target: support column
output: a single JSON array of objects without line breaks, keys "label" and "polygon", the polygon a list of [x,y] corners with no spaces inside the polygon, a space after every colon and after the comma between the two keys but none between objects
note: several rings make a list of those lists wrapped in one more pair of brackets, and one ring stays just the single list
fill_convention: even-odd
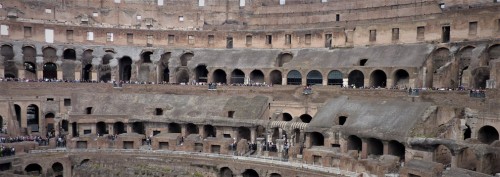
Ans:
[{"label": "support column", "polygon": [[69,140],[71,138],[73,137],[73,128],[72,123],[69,123],[68,121],[68,130],[67,134],[69,135],[67,135]]},{"label": "support column", "polygon": [[125,124],[126,128],[126,133],[132,133],[132,125],[129,123],[127,123]]},{"label": "support column", "polygon": [[62,68],[58,67],[57,70],[57,80],[62,80],[63,78],[63,73]]},{"label": "support column", "polygon": [[263,138],[258,138],[256,139],[257,149],[257,156],[262,156],[263,148],[263,144],[265,143],[265,139]]},{"label": "support column", "polygon": [[181,136],[183,136],[185,138],[187,134],[187,129],[186,124],[182,124],[181,127]]},{"label": "support column", "polygon": [[368,154],[367,147],[368,145],[366,141],[367,141],[366,139],[362,139],[362,146],[361,157],[362,159],[366,159]]},{"label": "support column", "polygon": [[249,129],[251,130],[251,140],[248,140],[252,143],[254,143],[256,139],[256,128],[254,127]]},{"label": "support column", "polygon": [[198,125],[199,133],[199,134],[203,139],[206,138],[205,129],[204,131],[204,126],[202,125]]},{"label": "support column", "polygon": [[22,105],[19,105],[21,109],[20,108],[21,120],[21,127],[23,128],[27,128],[27,110],[26,106]]},{"label": "support column", "polygon": [[384,141],[382,141],[383,145],[383,155],[388,155],[389,153],[389,147],[388,142]]},{"label": "support column", "polygon": [[277,151],[278,155],[279,158],[283,158],[283,151],[284,141],[286,140],[282,139],[277,139],[276,142]]},{"label": "support column", "polygon": [[287,77],[285,76],[286,77],[282,77],[282,85],[287,85]]},{"label": "support column", "polygon": [[390,88],[394,86],[393,81],[393,79],[391,78],[387,78],[386,81],[386,88]]},{"label": "support column", "polygon": [[301,73],[302,77],[301,80],[301,84],[302,86],[306,86],[307,84],[307,76]]},{"label": "support column", "polygon": [[458,153],[454,154],[452,154],[451,159],[451,168],[457,168],[459,158],[458,157]]}]

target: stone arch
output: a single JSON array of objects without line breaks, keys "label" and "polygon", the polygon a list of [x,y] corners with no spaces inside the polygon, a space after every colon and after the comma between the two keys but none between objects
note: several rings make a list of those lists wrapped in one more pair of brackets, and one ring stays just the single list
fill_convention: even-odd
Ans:
[{"label": "stone arch", "polygon": [[160,81],[168,83],[170,81],[170,77],[169,66],[169,61],[171,56],[171,52],[167,52],[163,54],[162,54],[160,59],[159,66],[159,71],[161,71],[160,77]]},{"label": "stone arch", "polygon": [[223,167],[218,171],[220,171],[219,175],[221,176],[219,177],[233,177],[233,173],[231,169],[227,167]]},{"label": "stone arch", "polygon": [[290,53],[281,53],[278,57],[275,64],[276,67],[283,67],[283,65],[289,62],[293,59],[293,55]]},{"label": "stone arch", "polygon": [[52,164],[52,170],[56,173],[62,173],[64,169],[63,164],[59,162],[54,162],[56,163]]},{"label": "stone arch", "polygon": [[198,82],[203,83],[207,83],[208,81],[208,73],[207,66],[203,64],[199,65],[195,68],[195,80]]},{"label": "stone arch", "polygon": [[361,151],[362,149],[362,140],[358,137],[354,135],[352,135],[348,137],[347,142],[347,150],[354,150]]},{"label": "stone arch", "polygon": [[450,64],[452,60],[452,56],[448,48],[439,48],[433,52],[430,56],[431,56],[431,60],[427,64],[428,71],[427,72],[427,76],[426,80],[428,81],[429,87],[451,87],[458,83],[453,76],[453,73],[449,73],[453,68],[451,64]]},{"label": "stone arch", "polygon": [[476,156],[475,152],[471,149],[473,148],[465,148],[458,154],[457,167],[473,171],[477,171],[478,159]]},{"label": "stone arch", "polygon": [[47,128],[46,132],[51,132],[55,131],[55,127],[54,125],[55,121],[54,120],[55,116],[54,113],[48,112],[50,113],[45,114],[45,125]]},{"label": "stone arch", "polygon": [[350,72],[348,76],[348,85],[350,86],[354,86],[358,88],[363,87],[364,87],[364,76],[363,72],[362,72],[358,70],[354,70]]},{"label": "stone arch", "polygon": [[251,133],[249,128],[247,127],[239,127],[237,128],[238,136],[237,135],[239,141],[241,139],[246,139],[248,141],[252,141],[251,138]]},{"label": "stone arch", "polygon": [[63,59],[68,60],[76,60],[76,51],[74,49],[70,48],[66,49],[63,52]]},{"label": "stone arch", "polygon": [[327,77],[327,84],[330,85],[338,85],[342,86],[343,84],[343,76],[342,72],[341,72],[337,70],[334,70],[330,71]]},{"label": "stone arch", "polygon": [[143,122],[134,122],[132,125],[132,131],[135,133],[141,134],[145,134],[145,127]]},{"label": "stone arch", "polygon": [[189,81],[189,75],[188,71],[184,69],[180,69],[177,73],[177,83],[188,83]]},{"label": "stone arch", "polygon": [[234,84],[243,84],[245,81],[245,73],[239,69],[234,69],[231,74],[231,83]]},{"label": "stone arch", "polygon": [[132,74],[132,63],[133,63],[132,59],[128,56],[125,56],[121,58],[119,62],[119,79],[122,81],[130,81]]},{"label": "stone arch", "polygon": [[265,82],[265,78],[263,72],[260,70],[253,70],[250,74],[250,83],[263,83]]},{"label": "stone arch", "polygon": [[323,76],[322,76],[321,72],[320,72],[316,70],[313,70],[309,72],[306,77],[307,78],[306,80],[306,84],[309,85],[322,85],[323,80]]},{"label": "stone arch", "polygon": [[57,56],[57,50],[55,48],[48,46],[49,47],[44,47],[42,50],[44,64],[46,62],[56,62],[58,57]]},{"label": "stone arch", "polygon": [[198,126],[192,123],[188,123],[186,126],[186,133],[187,135],[194,134],[199,134],[199,130]]},{"label": "stone arch", "polygon": [[259,177],[259,175],[255,170],[251,169],[246,169],[242,174],[243,177]]},{"label": "stone arch", "polygon": [[115,135],[117,135],[121,134],[126,133],[125,126],[125,124],[124,123],[119,121],[120,122],[115,122],[113,125],[113,130]]},{"label": "stone arch", "polygon": [[383,155],[383,144],[381,140],[374,138],[369,138],[367,141],[367,154],[370,155]]},{"label": "stone arch", "polygon": [[473,82],[472,86],[474,87],[472,88],[481,88],[483,89],[487,87],[486,83],[490,78],[490,69],[487,67],[481,67],[474,69],[471,73]]},{"label": "stone arch", "polygon": [[293,117],[288,113],[282,113],[282,121],[292,121],[293,119]]},{"label": "stone arch", "polygon": [[273,70],[273,72],[272,70],[269,76],[271,84],[280,85],[282,84],[282,75],[281,71],[277,70]]},{"label": "stone arch", "polygon": [[280,174],[276,173],[271,173],[269,177],[282,177]]},{"label": "stone arch", "polygon": [[311,119],[312,121],[312,116],[311,116],[308,114],[304,114],[299,117],[301,121],[301,122],[306,123],[310,123]]},{"label": "stone arch", "polygon": [[26,72],[25,73],[25,78],[28,79],[35,80],[37,79],[37,75],[36,70],[37,69],[36,62],[36,57],[37,55],[36,50],[34,47],[30,46],[24,46],[22,49],[23,58],[24,68]]},{"label": "stone arch", "polygon": [[409,78],[410,80],[409,74],[406,70],[402,69],[399,69],[395,71],[393,77],[394,82],[393,86],[396,87],[409,87]]},{"label": "stone arch", "polygon": [[30,128],[32,132],[39,132],[39,108],[38,106],[34,104],[30,104],[27,108],[27,124],[29,128]]},{"label": "stone arch", "polygon": [[296,70],[292,70],[288,72],[287,77],[287,85],[301,85],[302,83],[302,76],[300,72]]},{"label": "stone arch", "polygon": [[179,124],[175,123],[169,123],[168,126],[168,133],[181,133],[181,126]]},{"label": "stone arch", "polygon": [[401,143],[397,141],[393,140],[388,142],[388,154],[392,155],[397,156],[400,158],[400,161],[404,161],[405,157],[405,146]]},{"label": "stone arch", "polygon": [[213,126],[209,124],[207,125],[205,125],[203,126],[204,134],[205,137],[202,138],[211,137],[216,137],[217,133],[216,135],[216,128]]},{"label": "stone arch", "polygon": [[93,50],[91,49],[87,49],[83,51],[81,60],[82,64],[82,66],[89,64],[92,64],[92,61],[94,57],[93,54]]},{"label": "stone arch", "polygon": [[311,132],[310,134],[310,138],[311,146],[324,146],[324,139],[325,139],[323,134],[318,132]]},{"label": "stone arch", "polygon": [[189,52],[190,53],[184,53],[180,58],[180,66],[187,66],[189,61],[194,57],[194,54]]},{"label": "stone arch", "polygon": [[213,82],[215,83],[219,83],[226,84],[227,82],[227,76],[224,70],[220,69],[218,69],[213,72]]},{"label": "stone arch", "polygon": [[446,166],[447,165],[451,164],[452,155],[451,150],[447,147],[443,145],[439,145],[435,148],[434,153],[434,161],[438,163],[440,163]]},{"label": "stone arch", "polygon": [[144,63],[152,63],[151,56],[152,54],[153,56],[153,52],[151,51],[144,51],[141,55],[141,62]]},{"label": "stone arch", "polygon": [[43,78],[46,79],[57,79],[57,65],[54,63],[50,62],[43,64]]},{"label": "stone arch", "polygon": [[488,125],[481,127],[478,131],[478,140],[482,142],[483,143],[487,144],[491,144],[493,142],[497,140],[499,140],[499,133],[494,127]]},{"label": "stone arch", "polygon": [[99,122],[97,122],[96,125],[96,133],[101,136],[105,134],[108,134],[107,126],[106,123],[105,123],[101,121]]},{"label": "stone arch", "polygon": [[373,87],[378,87],[385,88],[387,85],[387,76],[384,71],[380,70],[374,70],[370,75],[370,86]]},{"label": "stone arch", "polygon": [[471,72],[470,66],[472,62],[472,51],[473,51],[475,47],[471,46],[467,46],[463,48],[458,52],[458,75],[457,73],[458,79],[458,85],[461,86],[469,86],[470,78],[470,70]]},{"label": "stone arch", "polygon": [[[14,60],[14,56],[15,54],[11,45],[10,45],[5,44],[0,47],[0,56],[1,54],[4,58],[4,61],[0,61],[0,63],[3,63],[4,67],[4,76],[0,76],[0,77],[11,78],[17,78],[18,69],[16,65]],[[33,63],[35,63],[35,60],[33,60]]]},{"label": "stone arch", "polygon": [[42,168],[39,164],[35,163],[34,163],[27,165],[24,169],[25,173],[28,175],[38,176],[42,175]]},{"label": "stone arch", "polygon": [[492,60],[500,59],[500,44],[495,44],[488,48],[488,56],[487,58],[486,65],[489,66],[489,64],[491,61]]},{"label": "stone arch", "polygon": [[108,65],[113,58],[113,55],[108,53],[109,54],[105,54],[102,58],[102,64],[104,65]]}]

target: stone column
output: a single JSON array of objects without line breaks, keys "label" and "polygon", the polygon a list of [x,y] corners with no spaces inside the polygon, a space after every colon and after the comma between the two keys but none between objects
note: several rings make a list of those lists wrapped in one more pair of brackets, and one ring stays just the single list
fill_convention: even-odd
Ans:
[{"label": "stone column", "polygon": [[204,131],[204,126],[202,125],[198,125],[199,133],[199,134],[203,139],[206,138],[205,129]]},{"label": "stone column", "polygon": [[369,76],[367,76],[369,77],[365,76],[364,81],[364,87],[370,87],[371,85],[370,84],[370,80]]},{"label": "stone column", "polygon": [[21,120],[20,124],[21,122],[21,127],[23,128],[27,128],[27,109],[25,105],[19,104],[20,108]]},{"label": "stone column", "polygon": [[343,78],[343,84],[341,84],[345,87],[348,87],[348,78]]},{"label": "stone column", "polygon": [[187,132],[187,128],[186,124],[182,124],[181,127],[181,137],[182,135],[185,139],[186,138]]},{"label": "stone column", "polygon": [[284,141],[286,140],[282,139],[277,139],[276,142],[277,151],[278,155],[279,158],[283,158],[283,153]]},{"label": "stone column", "polygon": [[366,159],[368,154],[367,149],[368,145],[366,141],[367,141],[366,139],[362,139],[362,146],[361,157],[362,159]]},{"label": "stone column", "polygon": [[[386,88],[390,88],[394,86],[393,79],[391,78],[387,78],[386,81]],[[391,75],[390,77],[392,77]]]},{"label": "stone column", "polygon": [[[99,81],[98,71],[98,67],[97,65],[93,65],[91,71],[91,75],[89,79],[89,80],[93,81],[91,80]],[[111,79],[113,80],[113,76]],[[113,73],[112,71],[111,74]]]},{"label": "stone column", "polygon": [[257,143],[256,141],[257,145],[257,156],[262,156],[263,149],[262,146],[265,142],[265,139],[263,138],[258,138],[256,139]]},{"label": "stone column", "polygon": [[254,143],[256,139],[256,128],[254,127],[249,129],[251,130],[251,140],[248,140],[252,143]]},{"label": "stone column", "polygon": [[383,155],[388,155],[389,153],[389,146],[387,141],[382,141],[383,145]]},{"label": "stone column", "polygon": [[282,75],[282,85],[287,85],[287,79],[286,75]]},{"label": "stone column", "polygon": [[126,128],[126,132],[128,133],[132,133],[133,132],[132,129],[132,124],[128,123],[125,123]]},{"label": "stone column", "polygon": [[131,72],[130,81],[137,81],[138,79],[137,80],[139,72],[137,71],[139,71],[138,67],[140,67],[134,62],[132,62],[131,67]]},{"label": "stone column", "polygon": [[[5,64],[4,65],[5,57],[2,55],[0,55],[0,77],[3,77],[5,74],[4,68]],[[22,70],[20,69],[19,69],[17,70]],[[18,76],[19,78],[19,75]]]},{"label": "stone column", "polygon": [[68,121],[68,136],[67,134],[68,138],[69,139],[73,137],[73,128],[72,123],[69,123]]},{"label": "stone column", "polygon": [[457,168],[459,158],[458,157],[458,153],[453,154],[452,152],[451,163],[451,168]]},{"label": "stone column", "polygon": [[301,71],[302,79],[301,77],[301,82],[302,84],[300,85],[305,86],[307,85],[307,75],[304,75]]}]

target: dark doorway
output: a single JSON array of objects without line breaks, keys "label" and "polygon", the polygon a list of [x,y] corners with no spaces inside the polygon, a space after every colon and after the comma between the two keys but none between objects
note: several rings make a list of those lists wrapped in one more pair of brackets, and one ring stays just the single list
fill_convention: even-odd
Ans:
[{"label": "dark doorway", "polygon": [[442,29],[442,42],[444,43],[448,43],[450,40],[450,26],[443,26]]},{"label": "dark doorway", "polygon": [[168,126],[168,132],[171,133],[181,133],[181,126],[179,124],[175,123],[169,123]]},{"label": "dark doorway", "polygon": [[226,73],[222,70],[220,69],[218,69],[214,71],[213,75],[213,79],[214,83],[220,83],[224,84],[227,83],[227,77]]},{"label": "dark doorway", "polygon": [[328,75],[328,85],[341,85],[339,86],[343,85],[343,75],[340,71],[335,70],[331,71]]},{"label": "dark doorway", "polygon": [[259,177],[259,175],[255,170],[251,169],[246,169],[242,174],[243,177]]},{"label": "dark doorway", "polygon": [[370,77],[370,86],[377,88],[378,87],[385,88],[387,83],[387,77],[384,71],[380,70],[376,70],[374,71],[373,71]]},{"label": "dark doorway", "polygon": [[364,75],[361,71],[357,70],[354,70],[350,72],[348,78],[348,85],[350,86],[354,86],[358,88],[363,87],[364,87]]},{"label": "dark doorway", "polygon": [[208,81],[208,71],[206,66],[204,65],[200,65],[198,66],[197,66],[195,70],[196,70],[196,81],[202,83],[207,83]]},{"label": "dark doorway", "polygon": [[322,85],[322,81],[323,81],[322,75],[319,71],[315,70],[311,71],[307,74],[307,82],[306,80],[307,85]]},{"label": "dark doorway", "polygon": [[132,126],[132,129],[134,133],[143,134],[145,134],[145,130],[144,123],[140,122],[134,122]]},{"label": "dark doorway", "polygon": [[311,146],[324,146],[324,137],[322,133],[317,132],[313,132],[310,134],[311,142]]},{"label": "dark doorway", "polygon": [[293,117],[288,113],[282,113],[282,120],[285,121],[292,121]]},{"label": "dark doorway", "polygon": [[235,69],[231,74],[231,83],[234,84],[243,84],[245,80],[245,76],[244,72],[238,69]]},{"label": "dark doorway", "polygon": [[55,79],[53,80],[57,79],[57,65],[53,63],[48,62],[50,63],[45,63],[43,66],[43,78],[48,79]]},{"label": "dark doorway", "polygon": [[204,132],[205,137],[203,138],[210,137],[216,137],[216,131],[215,127],[214,127],[211,125],[205,125],[203,126]]},{"label": "dark doorway", "polygon": [[281,71],[275,70],[273,70],[270,74],[270,80],[271,84],[278,85],[282,85],[282,75]]},{"label": "dark doorway", "polygon": [[122,58],[121,57],[119,64],[120,76],[120,80],[125,81],[130,81],[131,76],[132,72],[132,59],[130,57],[126,56]]},{"label": "dark doorway", "polygon": [[495,141],[498,140],[499,140],[499,134],[498,132],[494,127],[490,126],[485,126],[481,128],[480,128],[478,132],[478,137],[479,141],[486,144],[490,144]]},{"label": "dark doorway", "polygon": [[308,114],[304,114],[300,116],[300,120],[304,123],[310,123],[310,122],[312,119],[312,117]]},{"label": "dark doorway", "polygon": [[302,77],[300,72],[296,70],[293,70],[289,72],[287,76],[287,85],[301,85],[302,83]]},{"label": "dark doorway", "polygon": [[96,131],[99,136],[101,136],[105,134],[108,134],[107,127],[105,123],[103,122],[98,122],[96,125]]},{"label": "dark doorway", "polygon": [[39,132],[39,109],[37,105],[32,104],[27,107],[27,124],[29,128],[30,128],[32,132]]},{"label": "dark doorway", "polygon": [[187,135],[194,134],[199,134],[199,130],[198,126],[192,123],[188,123],[186,126],[186,133]]},{"label": "dark doorway", "polygon": [[151,60],[151,55],[153,55],[153,52],[148,51],[143,53],[142,52],[141,59],[142,57],[142,62],[145,63],[149,63],[153,62]]},{"label": "dark doorway", "polygon": [[397,87],[404,87],[409,86],[409,75],[407,71],[405,70],[399,69],[401,70],[397,70],[394,75],[394,86]]},{"label": "dark doorway", "polygon": [[125,126],[123,122],[115,122],[113,126],[114,134],[117,135],[124,133],[126,133]]},{"label": "dark doorway", "polygon": [[69,60],[76,60],[76,53],[74,49],[68,49],[64,50],[63,54],[63,58]]},{"label": "dark doorway", "polygon": [[361,151],[362,149],[362,142],[360,138],[354,135],[352,135],[348,137],[347,144],[347,149],[350,150],[354,150]]},{"label": "dark doorway", "polygon": [[250,83],[264,83],[265,81],[263,72],[259,70],[255,70],[250,73]]},{"label": "dark doorway", "polygon": [[83,78],[82,76],[83,81],[89,81],[91,80],[92,64],[87,64],[87,66],[86,64],[82,70],[82,74]]}]

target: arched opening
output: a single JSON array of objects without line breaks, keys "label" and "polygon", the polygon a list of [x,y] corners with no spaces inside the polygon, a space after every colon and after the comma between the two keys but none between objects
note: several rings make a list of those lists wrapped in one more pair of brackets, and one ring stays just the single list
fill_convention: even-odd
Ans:
[{"label": "arched opening", "polygon": [[311,146],[324,146],[324,137],[322,133],[317,132],[313,132],[310,134]]},{"label": "arched opening", "polygon": [[[4,57],[4,61],[0,61],[2,64],[3,62],[4,70],[4,76],[0,76],[0,77],[11,78],[17,78],[17,72],[18,68],[16,67],[16,63],[14,60],[14,52],[12,46],[8,45],[2,45],[0,48],[0,55]],[[35,63],[36,59],[37,58],[28,61]]]},{"label": "arched opening", "polygon": [[362,142],[360,138],[354,135],[352,135],[348,137],[347,142],[347,150],[352,150],[361,151],[362,149]]},{"label": "arched opening", "polygon": [[282,177],[280,174],[276,173],[272,173],[272,175],[271,173],[269,177]]},{"label": "arched opening", "polygon": [[113,126],[114,134],[117,135],[124,133],[126,133],[125,128],[125,126],[123,122],[117,122],[113,124]]},{"label": "arched opening", "polygon": [[114,57],[110,54],[105,54],[102,58],[102,64],[104,65],[108,65],[113,58]]},{"label": "arched opening", "polygon": [[282,113],[282,121],[292,121],[293,117],[288,113]]},{"label": "arched opening", "polygon": [[109,73],[102,74],[100,78],[100,81],[104,82],[108,82],[111,81],[111,73],[107,72]]},{"label": "arched opening", "polygon": [[204,65],[200,65],[196,67],[195,71],[196,81],[201,83],[205,83],[208,82],[208,71],[206,66]]},{"label": "arched opening", "polygon": [[61,127],[64,131],[64,132],[68,132],[68,128],[69,124],[68,120],[62,120]]},{"label": "arched opening", "polygon": [[148,52],[143,52],[141,55],[141,59],[143,63],[149,63],[153,62],[151,60],[151,55],[153,55],[153,52],[147,51]]},{"label": "arched opening", "polygon": [[364,87],[364,75],[361,71],[357,70],[354,70],[350,72],[348,76],[348,84],[349,86],[353,86],[358,87],[356,88]]},{"label": "arched opening", "polygon": [[473,70],[472,73],[471,72],[474,81],[473,83],[473,87],[476,88],[482,89],[486,88],[486,83],[490,78],[490,71],[488,67],[481,67]]},{"label": "arched opening", "polygon": [[433,52],[432,56],[432,60],[430,60],[427,64],[429,71],[427,74],[427,78],[426,78],[428,85],[429,83],[428,87],[452,87],[458,83],[455,79],[454,77],[445,77],[449,71],[453,68],[451,64],[452,58],[450,51],[446,48],[440,48]]},{"label": "arched opening", "polygon": [[169,66],[169,60],[171,56],[171,53],[169,52],[167,52],[161,55],[161,57],[159,64],[158,62],[160,69],[158,70],[162,71],[162,75],[160,75],[160,81],[162,81],[168,83],[169,81],[169,76],[170,78],[168,66]]},{"label": "arched opening", "polygon": [[48,79],[57,79],[57,65],[53,63],[48,62],[50,63],[45,63],[43,66],[43,78]]},{"label": "arched opening", "polygon": [[255,170],[251,169],[246,169],[242,174],[243,177],[259,177],[259,175]]},{"label": "arched opening", "polygon": [[179,124],[175,123],[169,123],[168,126],[168,132],[171,133],[181,133],[181,126]]},{"label": "arched opening", "polygon": [[400,161],[404,161],[405,155],[405,147],[402,143],[392,140],[394,141],[389,141],[388,146],[388,154],[392,155],[397,156],[400,158]]},{"label": "arched opening", "polygon": [[37,105],[32,104],[27,107],[27,125],[29,129],[33,132],[38,132],[39,130],[39,109]]},{"label": "arched opening", "polygon": [[16,120],[19,127],[21,127],[21,107],[19,105],[15,104],[14,105],[16,117]]},{"label": "arched opening", "polygon": [[53,133],[55,132],[54,121],[55,115],[52,113],[47,113],[45,116],[45,123],[47,128],[47,132],[53,132]]},{"label": "arched opening", "polygon": [[187,70],[183,69],[181,69],[177,74],[177,82],[180,83],[188,83],[189,81],[189,74]]},{"label": "arched opening", "polygon": [[82,65],[91,64],[94,57],[93,54],[93,50],[89,49],[85,50],[82,54],[82,59],[81,57]]},{"label": "arched opening", "polygon": [[8,45],[2,45],[0,48],[0,55],[4,56],[4,59],[5,61],[12,60],[15,54],[13,50],[12,46]]},{"label": "arched opening", "polygon": [[383,155],[383,145],[382,141],[374,138],[369,138],[367,141],[367,151],[368,155]]},{"label": "arched opening", "polygon": [[487,66],[489,66],[489,65],[492,59],[493,60],[500,59],[500,44],[498,44],[491,46],[488,50],[488,57],[486,63]]},{"label": "arched opening", "polygon": [[253,141],[251,139],[251,136],[250,129],[246,127],[239,127],[238,130],[238,140],[245,139],[249,141]]},{"label": "arched opening", "polygon": [[478,161],[474,152],[471,148],[466,148],[463,150],[459,152],[458,158],[457,167],[473,171],[477,171],[477,163]]},{"label": "arched opening", "polygon": [[305,123],[310,123],[310,122],[312,119],[312,117],[308,114],[304,114],[300,116],[300,120]]},{"label": "arched opening", "polygon": [[250,83],[264,83],[265,81],[264,75],[262,71],[258,70],[255,70],[250,73]]},{"label": "arched opening", "polygon": [[216,137],[216,130],[214,126],[210,125],[205,125],[203,126],[204,132],[205,137],[203,138],[210,137]]},{"label": "arched opening", "polygon": [[220,169],[220,177],[233,177],[233,173],[232,170],[227,167],[224,167]]},{"label": "arched opening", "polygon": [[213,72],[213,79],[214,83],[220,83],[224,84],[227,83],[227,77],[226,73],[222,70],[220,69],[218,69]]},{"label": "arched opening", "polygon": [[85,65],[82,69],[82,80],[85,81],[89,81],[91,80],[92,64],[89,64]]},{"label": "arched opening", "polygon": [[483,126],[483,127],[479,129],[478,134],[478,140],[482,142],[483,143],[487,144],[491,144],[493,142],[497,140],[499,140],[499,134],[497,130],[494,127],[490,126],[486,125],[488,126]]},{"label": "arched opening", "polygon": [[105,134],[108,134],[108,132],[106,124],[103,122],[97,122],[96,125],[96,131],[99,136],[101,136]]},{"label": "arched opening", "polygon": [[189,60],[190,61],[194,56],[194,54],[190,53],[187,53],[183,54],[180,58],[180,62],[181,66],[187,66]]},{"label": "arched opening", "polygon": [[282,75],[281,71],[275,70],[273,70],[270,74],[270,80],[271,84],[277,85],[281,85],[282,83]]},{"label": "arched opening", "polygon": [[63,55],[63,59],[72,60],[76,60],[76,51],[73,49],[66,49],[65,51],[64,49]]},{"label": "arched opening", "polygon": [[337,121],[338,125],[344,125],[347,120],[347,117],[345,116],[339,116],[338,119],[338,123]]},{"label": "arched opening", "polygon": [[468,127],[470,126],[466,124],[466,129],[464,131],[464,140],[466,140],[470,138],[471,138],[472,132],[470,127]]},{"label": "arched opening", "polygon": [[[22,48],[23,59],[25,72],[25,77],[26,79],[35,80],[37,79],[36,66],[36,58],[37,54],[36,53],[36,49],[30,46],[26,46]],[[4,65],[7,69],[7,65],[9,63],[4,63]],[[7,70],[5,71],[7,74]]]},{"label": "arched opening", "polygon": [[294,70],[290,71],[287,75],[287,85],[301,85],[302,83],[302,77],[300,72],[296,70]]},{"label": "arched opening", "polygon": [[145,130],[144,123],[140,122],[134,122],[132,126],[132,129],[134,133],[143,134],[145,134]]},{"label": "arched opening", "polygon": [[57,61],[58,57],[57,56],[57,50],[55,48],[49,47],[47,47],[42,50],[43,56],[43,61],[46,62],[53,62]]},{"label": "arched opening", "polygon": [[406,70],[400,69],[394,73],[394,86],[397,87],[405,87],[409,86],[409,74]]},{"label": "arched opening", "polygon": [[42,168],[39,164],[33,163],[34,164],[29,164],[29,165],[25,167],[24,171],[25,171],[27,175],[36,176],[40,176],[42,173]]},{"label": "arched opening", "polygon": [[387,77],[384,71],[380,70],[376,70],[372,72],[370,76],[370,86],[377,88],[378,87],[385,88],[387,83]]},{"label": "arched opening", "polygon": [[198,126],[192,123],[188,123],[186,126],[186,131],[187,135],[194,134],[199,134],[199,131]]},{"label": "arched opening", "polygon": [[231,76],[231,83],[234,84],[243,84],[245,80],[245,76],[244,72],[238,69],[236,69],[232,71]]},{"label": "arched opening", "polygon": [[339,86],[343,85],[343,75],[340,71],[336,70],[332,70],[334,71],[330,71],[328,75],[328,85],[341,85]]},{"label": "arched opening", "polygon": [[52,170],[56,173],[63,172],[63,168],[64,169],[62,164],[58,162],[54,163],[52,166]]},{"label": "arched opening", "polygon": [[315,70],[313,70],[309,72],[306,77],[307,77],[306,83],[308,84],[306,85],[322,85],[322,81],[323,81],[322,75],[319,71]]},{"label": "arched opening", "polygon": [[439,145],[435,148],[434,155],[434,161],[438,163],[440,163],[446,166],[451,164],[451,160],[452,156],[450,149],[443,145]]},{"label": "arched opening", "polygon": [[125,81],[130,81],[131,76],[132,72],[132,60],[130,57],[126,56],[125,56],[121,58],[119,62],[119,76],[120,80]]},{"label": "arched opening", "polygon": [[[470,70],[469,70],[473,53],[471,52],[475,49],[473,48],[475,47],[470,46],[463,48],[458,54],[458,80],[459,82],[458,86],[469,86],[470,75]],[[469,72],[465,72],[468,71],[469,71]]]},{"label": "arched opening", "polygon": [[293,56],[291,54],[287,53],[282,53],[284,54],[280,54],[277,59],[276,62],[276,67],[283,67],[284,64],[290,62],[293,58]]}]

